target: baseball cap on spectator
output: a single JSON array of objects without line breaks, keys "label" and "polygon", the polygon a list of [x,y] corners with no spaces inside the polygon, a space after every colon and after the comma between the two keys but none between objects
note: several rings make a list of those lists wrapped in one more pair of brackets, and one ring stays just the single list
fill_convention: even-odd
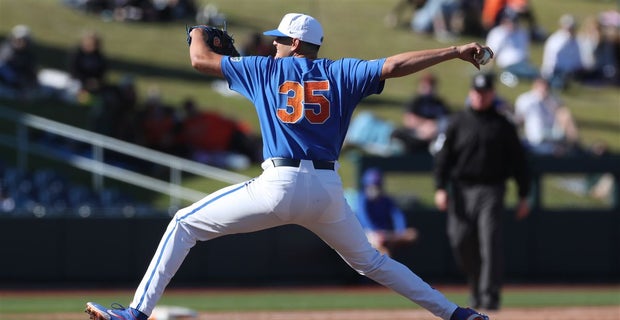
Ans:
[{"label": "baseball cap on spectator", "polygon": [[570,14],[565,14],[560,17],[559,22],[560,27],[561,27],[568,30],[569,29],[575,29],[577,24],[574,16]]},{"label": "baseball cap on spectator", "polygon": [[11,32],[11,36],[15,39],[27,39],[31,36],[31,32],[29,27],[25,25],[17,25],[12,28]]},{"label": "baseball cap on spectator", "polygon": [[478,74],[473,77],[471,87],[472,89],[482,91],[494,89],[494,76],[491,74]]},{"label": "baseball cap on spectator", "polygon": [[312,17],[304,14],[296,13],[287,13],[282,19],[277,29],[266,31],[263,34],[268,36],[296,38],[302,41],[321,46],[323,39],[323,29],[320,23]]},{"label": "baseball cap on spectator", "polygon": [[371,168],[366,170],[363,176],[362,181],[363,185],[366,186],[381,186],[383,183],[383,177],[382,173],[379,169],[375,168]]}]

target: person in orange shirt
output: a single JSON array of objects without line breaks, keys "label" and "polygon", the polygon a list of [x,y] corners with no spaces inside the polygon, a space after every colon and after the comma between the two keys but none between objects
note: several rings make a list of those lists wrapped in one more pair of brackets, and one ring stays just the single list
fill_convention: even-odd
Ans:
[{"label": "person in orange shirt", "polygon": [[250,129],[242,123],[236,121],[225,117],[215,112],[203,111],[199,110],[192,99],[186,99],[183,104],[183,108],[185,112],[185,118],[182,120],[179,141],[189,149],[189,156],[196,159],[208,158],[218,154],[234,153],[241,154],[249,158],[250,162],[261,162],[260,149],[262,146],[254,136]]},{"label": "person in orange shirt", "polygon": [[482,11],[481,20],[483,29],[488,32],[491,28],[499,24],[501,18],[501,14],[505,9],[509,9],[517,13],[518,13],[519,18],[526,20],[529,28],[531,40],[536,42],[544,40],[546,37],[545,32],[538,26],[536,18],[534,14],[533,8],[529,0],[485,0]]}]

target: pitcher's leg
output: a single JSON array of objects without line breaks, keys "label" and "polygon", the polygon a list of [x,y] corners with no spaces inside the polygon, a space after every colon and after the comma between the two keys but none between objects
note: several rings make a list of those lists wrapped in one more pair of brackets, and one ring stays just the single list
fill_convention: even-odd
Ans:
[{"label": "pitcher's leg", "polygon": [[196,241],[206,241],[223,235],[261,230],[281,224],[280,220],[274,215],[270,214],[269,203],[257,194],[262,188],[256,186],[256,180],[253,186],[248,186],[252,183],[243,183],[225,188],[210,195],[186,208],[179,210],[169,225],[135,294],[134,299],[130,306],[149,315],[162,295],[166,286],[177,271],[191,248],[195,245]]},{"label": "pitcher's leg", "polygon": [[166,231],[163,236],[144,276],[135,293],[133,301],[130,306],[148,315],[150,315],[157,302],[158,302],[166,286],[177,271],[187,255],[189,251],[196,243],[196,239],[192,237],[185,227],[179,224],[179,221],[175,218],[169,224]]},{"label": "pitcher's leg", "polygon": [[370,245],[360,224],[354,214],[350,212],[344,220],[329,224],[317,224],[304,226],[320,237],[338,253],[352,268],[358,272],[406,297],[442,319],[448,319],[458,306],[447,299],[443,294],[431,287],[407,267],[385,255],[382,255]]}]

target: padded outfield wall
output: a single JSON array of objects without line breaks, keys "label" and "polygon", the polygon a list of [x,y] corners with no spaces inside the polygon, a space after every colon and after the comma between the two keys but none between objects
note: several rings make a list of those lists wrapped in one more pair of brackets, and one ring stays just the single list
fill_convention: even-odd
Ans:
[{"label": "padded outfield wall", "polygon": [[[0,224],[0,286],[12,287],[50,285],[135,286],[145,271],[148,263],[169,220],[165,218],[149,219],[142,218],[120,219],[14,219],[2,218]],[[218,286],[353,284],[363,280],[346,265],[335,252],[309,231],[297,226],[286,226],[249,234],[227,236],[195,245],[171,285]],[[620,213],[610,210],[606,211],[571,211],[539,212],[522,222],[514,222],[511,212],[505,215],[505,260],[507,282],[620,282]],[[464,281],[453,261],[445,233],[445,215],[432,211],[406,213],[423,234],[415,245],[396,251],[395,258],[408,266],[425,279],[434,282],[458,283]]]}]

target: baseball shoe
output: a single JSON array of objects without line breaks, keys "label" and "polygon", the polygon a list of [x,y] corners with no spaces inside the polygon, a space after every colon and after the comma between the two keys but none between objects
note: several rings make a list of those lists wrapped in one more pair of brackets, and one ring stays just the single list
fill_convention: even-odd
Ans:
[{"label": "baseball shoe", "polygon": [[480,313],[470,308],[464,308],[458,307],[454,312],[451,317],[450,320],[489,320],[488,316]]},{"label": "baseball shoe", "polygon": [[89,314],[89,319],[94,320],[147,320],[148,316],[141,312],[135,309],[131,308],[126,308],[119,304],[112,304],[112,309],[109,309],[101,305],[91,302],[87,302],[85,312]]}]

